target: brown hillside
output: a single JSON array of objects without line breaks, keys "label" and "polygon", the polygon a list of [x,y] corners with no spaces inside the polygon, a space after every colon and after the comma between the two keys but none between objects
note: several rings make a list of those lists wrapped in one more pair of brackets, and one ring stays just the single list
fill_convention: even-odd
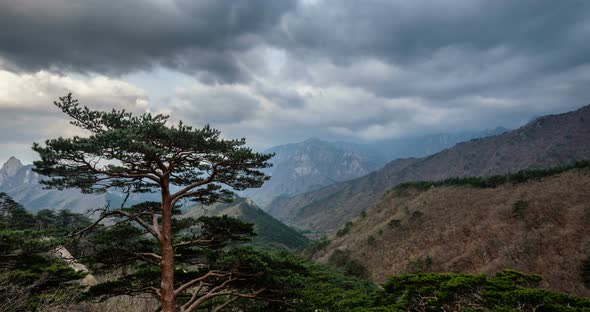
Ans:
[{"label": "brown hillside", "polygon": [[590,106],[586,106],[575,111],[563,114],[544,116],[518,129],[498,135],[458,144],[453,147],[428,157],[419,159],[396,160],[377,171],[357,179],[332,185],[318,190],[291,197],[279,198],[269,205],[269,213],[288,224],[300,228],[322,232],[332,232],[354,217],[358,216],[361,211],[371,208],[382,197],[386,190],[400,183],[410,181],[445,179],[449,177],[483,176],[507,173],[523,169],[549,167],[578,160],[590,159]]},{"label": "brown hillside", "polygon": [[330,245],[315,255],[316,260],[324,263],[335,249],[350,251],[352,259],[358,260],[367,268],[371,279],[382,283],[389,276],[415,270],[417,263],[430,257],[433,264],[421,266],[425,271],[438,271],[492,273],[505,268],[512,268],[520,271],[544,275],[544,287],[583,296],[590,296],[590,289],[585,288],[582,281],[580,267],[583,260],[590,256],[590,168],[572,170],[537,181],[518,184],[508,184],[495,188],[483,188],[448,186],[432,188],[421,192],[411,189],[400,194],[396,191],[389,192],[377,205],[368,211],[366,216],[355,219],[349,233],[341,237],[334,237]]}]

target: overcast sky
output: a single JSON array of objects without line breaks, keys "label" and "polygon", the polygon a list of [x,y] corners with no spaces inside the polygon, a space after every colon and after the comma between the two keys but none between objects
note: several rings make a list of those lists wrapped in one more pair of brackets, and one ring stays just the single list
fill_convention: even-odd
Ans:
[{"label": "overcast sky", "polygon": [[535,116],[569,111],[590,103],[590,1],[520,0],[387,1],[309,0],[291,1],[167,0],[0,0],[0,163],[13,154],[29,163],[35,156],[30,149],[32,142],[77,133],[51,103],[59,96],[71,91],[84,104],[97,109],[124,108],[138,112],[163,112],[197,126],[208,123],[221,130],[226,137],[246,137],[251,146],[260,149],[313,137],[362,142],[430,133],[519,126]]}]

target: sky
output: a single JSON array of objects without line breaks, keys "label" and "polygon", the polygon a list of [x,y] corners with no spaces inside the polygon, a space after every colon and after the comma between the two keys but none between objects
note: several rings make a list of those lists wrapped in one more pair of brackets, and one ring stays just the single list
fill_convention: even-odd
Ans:
[{"label": "sky", "polygon": [[77,0],[0,0],[0,163],[13,155],[28,163],[37,157],[31,149],[32,143],[59,136],[71,136],[78,133],[52,102],[69,92],[90,108],[104,110],[125,109],[138,113],[148,112],[169,114],[173,122],[180,120],[195,126],[210,124],[228,138],[245,137],[249,145],[259,150],[312,137],[353,142],[368,142],[436,133],[520,126],[536,116],[570,111],[590,103],[590,1],[580,0],[457,0],[449,1],[427,0],[322,0],[241,1],[223,0],[125,0],[111,1]]}]

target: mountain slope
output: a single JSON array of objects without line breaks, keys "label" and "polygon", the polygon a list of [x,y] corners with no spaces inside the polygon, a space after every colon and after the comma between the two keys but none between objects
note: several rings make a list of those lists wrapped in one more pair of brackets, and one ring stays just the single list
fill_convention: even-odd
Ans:
[{"label": "mountain slope", "polygon": [[317,139],[309,139],[303,142],[283,145],[274,147],[265,152],[270,153],[276,153],[272,160],[273,166],[266,172],[273,177],[259,189],[249,190],[241,193],[242,196],[251,198],[264,208],[277,196],[291,196],[315,190],[325,186],[363,176],[385,165],[389,160],[404,157],[422,157],[442,150],[455,144],[466,140],[498,134],[507,131],[503,127],[491,130],[438,134],[400,139],[385,140],[369,144],[358,144],[343,142],[330,142]]},{"label": "mountain slope", "polygon": [[67,208],[79,212],[83,212],[87,209],[101,207],[106,204],[106,197],[103,195],[85,195],[76,190],[66,190],[62,191],[50,190],[45,190],[39,182],[40,176],[32,171],[32,165],[24,166],[21,165],[18,169],[13,171],[5,177],[0,185],[0,191],[5,192],[28,209],[35,211],[45,208],[52,209],[62,209]]},{"label": "mountain slope", "polygon": [[307,245],[309,241],[301,234],[272,217],[261,209],[252,201],[242,198],[236,197],[232,203],[219,203],[205,207],[198,206],[190,208],[184,215],[186,216],[197,217],[203,215],[219,216],[224,215],[235,217],[245,222],[254,224],[254,229],[257,235],[253,241],[262,245],[280,247],[290,249],[298,249]]},{"label": "mountain slope", "polygon": [[[116,193],[109,193],[93,195],[83,194],[78,190],[73,189],[69,189],[61,191],[57,190],[45,190],[39,182],[43,177],[32,171],[33,165],[24,165],[17,159],[13,157],[0,169],[0,192],[5,192],[15,200],[31,211],[36,211],[42,209],[69,209],[75,212],[83,213],[90,209],[104,207],[108,203],[114,207],[119,205],[123,200],[123,195]],[[137,202],[139,196],[133,194],[129,203]],[[142,194],[141,198],[147,198],[149,195]]]},{"label": "mountain slope", "polygon": [[590,159],[590,106],[586,106],[575,111],[563,114],[541,117],[518,129],[501,134],[458,144],[453,147],[425,158],[395,160],[379,170],[357,179],[328,186],[318,190],[290,197],[282,197],[275,200],[270,204],[267,210],[272,215],[290,225],[304,229],[330,232],[335,230],[362,211],[371,207],[382,197],[386,190],[397,184],[408,181],[431,180],[465,176],[481,176],[505,173],[527,168],[548,167],[583,159]]},{"label": "mountain slope", "polygon": [[396,190],[387,193],[379,203],[353,222],[339,237],[335,236],[328,246],[315,255],[316,261],[325,262],[334,250],[346,251],[353,260],[362,261],[372,280],[383,282],[385,277],[417,270],[480,273],[491,273],[507,268],[544,275],[543,287],[584,296],[590,295],[590,289],[584,287],[580,269],[582,262],[590,256],[590,168],[586,166],[543,178],[515,184],[509,183],[493,188],[479,188],[471,186],[438,186],[419,191],[411,187],[403,191]]},{"label": "mountain slope", "polygon": [[355,144],[329,142],[316,139],[309,139],[299,143],[276,146],[266,151],[266,153],[276,153],[272,159],[273,167],[266,172],[273,177],[260,188],[243,192],[242,195],[247,196],[264,208],[273,198],[279,195],[294,195],[317,189],[330,184],[355,178],[366,174],[380,167],[384,162],[377,153],[366,146]]}]

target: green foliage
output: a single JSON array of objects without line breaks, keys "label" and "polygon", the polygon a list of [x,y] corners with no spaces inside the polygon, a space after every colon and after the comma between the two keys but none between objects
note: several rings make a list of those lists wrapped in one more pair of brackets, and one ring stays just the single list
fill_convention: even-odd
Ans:
[{"label": "green foliage", "polygon": [[373,235],[369,235],[367,238],[367,243],[370,245],[374,245],[376,244],[376,240],[374,236]]},{"label": "green foliage", "polygon": [[529,205],[527,201],[521,200],[517,200],[512,206],[512,211],[513,215],[521,218],[524,217],[524,212]]},{"label": "green foliage", "polygon": [[308,274],[305,279],[305,285],[302,291],[302,295],[301,302],[296,306],[295,311],[362,311],[374,305],[375,297],[378,292],[377,286],[370,282],[346,275],[340,272],[327,267],[315,264],[307,263],[308,270]]},{"label": "green foliage", "polygon": [[414,261],[412,261],[408,264],[407,269],[408,272],[413,274],[427,272],[429,271],[431,266],[432,266],[432,258],[429,256],[425,257],[427,258],[422,259],[418,259]]},{"label": "green foliage", "polygon": [[363,211],[361,211],[360,216],[361,218],[365,218],[367,217],[367,213],[364,209]]},{"label": "green foliage", "polygon": [[[260,248],[268,248],[269,246],[283,248],[288,248],[294,250],[301,249],[309,244],[309,240],[307,238],[288,226],[275,219],[259,208],[254,206],[244,207],[241,210],[242,213],[239,217],[242,221],[254,224],[254,229],[257,235],[252,241]],[[245,201],[240,205],[248,205]]]},{"label": "green foliage", "polygon": [[88,224],[88,218],[64,210],[56,214],[43,211],[36,215],[31,214],[5,194],[1,193],[0,199],[0,311],[36,311],[45,306],[61,303],[64,299],[73,300],[79,295],[80,291],[77,281],[86,274],[76,272],[65,264],[62,260],[52,256],[54,249],[59,246],[70,246],[72,242],[63,235],[67,229],[75,226]]},{"label": "green foliage", "polygon": [[[137,116],[129,112],[113,110],[109,112],[89,110],[69,94],[60,98],[54,104],[70,117],[73,125],[89,133],[87,137],[60,138],[47,140],[44,147],[36,142],[32,147],[42,159],[34,162],[34,171],[49,178],[41,182],[48,187],[57,189],[76,188],[85,193],[102,193],[110,189],[118,189],[128,192],[160,192],[163,178],[173,186],[188,187],[198,182],[208,182],[196,192],[188,192],[183,195],[185,200],[194,200],[200,203],[208,204],[227,199],[231,195],[231,191],[221,185],[225,185],[237,190],[260,186],[269,178],[259,169],[270,167],[269,159],[274,155],[254,153],[250,148],[244,147],[246,139],[234,140],[221,139],[219,131],[207,125],[200,129],[193,128],[180,122],[176,125],[167,126],[168,116],[147,113]],[[208,181],[208,175],[215,171],[215,177]]]},{"label": "green foliage", "polygon": [[[112,282],[114,293],[104,295],[151,293],[160,299],[164,310],[173,310],[177,298],[187,295],[192,283],[203,282],[209,285],[201,289],[209,293],[197,294],[187,301],[186,311],[192,311],[209,298],[231,295],[235,296],[258,295],[258,291],[245,294],[234,286],[238,272],[211,273],[210,269],[223,257],[233,244],[249,240],[254,234],[252,225],[227,217],[173,218],[180,213],[177,204],[193,201],[205,205],[231,200],[232,191],[261,186],[269,178],[261,169],[270,167],[269,159],[274,155],[257,153],[245,146],[245,139],[231,140],[223,139],[219,131],[206,125],[200,129],[185,125],[182,121],[175,125],[167,125],[169,116],[146,113],[137,116],[124,110],[100,111],[89,110],[69,94],[53,103],[70,118],[72,124],[88,135],[84,137],[60,138],[46,140],[44,146],[35,142],[32,149],[40,155],[40,160],[34,162],[34,172],[47,177],[42,183],[48,188],[61,190],[71,188],[78,189],[85,193],[103,193],[112,189],[122,191],[127,194],[148,192],[161,194],[161,203],[147,202],[127,208],[125,199],[119,208],[106,207],[95,211],[100,212],[97,222],[75,234],[84,234],[91,229],[102,231],[88,236],[82,250],[90,250],[88,259],[103,267],[118,265],[132,272]],[[162,281],[146,273],[159,266],[162,271]],[[179,267],[192,276],[190,281],[182,280],[183,274],[174,274],[174,270]],[[240,280],[251,279],[256,276],[241,276]]]},{"label": "green foliage", "polygon": [[357,260],[353,259],[349,250],[342,250],[336,249],[330,256],[328,262],[331,265],[341,270],[345,273],[353,276],[360,277],[367,277],[367,271],[365,267]]},{"label": "green foliage", "polygon": [[321,239],[316,241],[314,241],[305,248],[302,252],[302,253],[307,259],[311,259],[316,253],[324,249],[329,246],[330,242],[325,236]]},{"label": "green foliage", "polygon": [[10,228],[16,230],[32,229],[35,225],[36,221],[33,215],[26,211],[24,207],[16,202],[5,193],[0,192],[0,228]]},{"label": "green foliage", "polygon": [[524,183],[533,180],[538,180],[542,178],[551,176],[574,169],[590,168],[590,161],[578,161],[570,165],[566,165],[547,169],[536,169],[522,170],[515,173],[503,175],[498,175],[487,177],[478,177],[450,178],[438,181],[428,181],[408,182],[399,184],[393,188],[399,195],[408,189],[412,188],[422,192],[432,187],[447,186],[469,186],[479,188],[494,188],[504,184],[513,183],[513,184]]},{"label": "green foliage", "polygon": [[336,233],[336,236],[341,237],[349,233],[353,225],[353,223],[349,221],[350,222],[347,222],[343,228],[338,230]]},{"label": "green foliage", "polygon": [[300,293],[301,302],[292,308],[293,311],[389,311],[393,312],[414,311],[532,311],[535,307],[537,311],[587,311],[590,307],[590,299],[550,292],[536,287],[542,278],[537,275],[527,275],[511,270],[502,271],[493,276],[450,273],[433,273],[405,274],[390,278],[380,289],[370,282],[355,278],[316,264],[306,264],[307,272],[303,276],[304,285]]},{"label": "green foliage", "polygon": [[590,308],[590,299],[578,298],[562,294],[554,293],[541,289],[535,288],[541,279],[538,275],[527,275],[511,270],[505,270],[493,276],[447,273],[414,274],[397,276],[390,279],[384,284],[384,289],[375,304],[388,311],[414,311],[419,310],[430,311],[466,309],[480,311],[530,311],[536,308],[539,311],[578,311]]}]

